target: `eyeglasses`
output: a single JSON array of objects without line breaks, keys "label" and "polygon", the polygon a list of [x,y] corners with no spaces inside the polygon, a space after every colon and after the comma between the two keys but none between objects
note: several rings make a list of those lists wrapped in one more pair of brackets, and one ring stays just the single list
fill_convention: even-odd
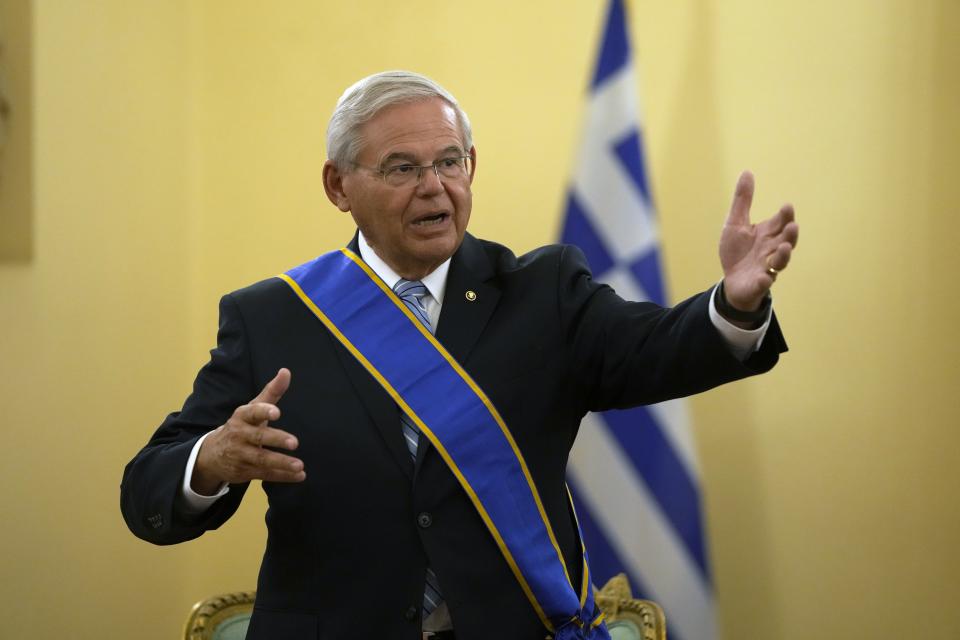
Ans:
[{"label": "eyeglasses", "polygon": [[366,169],[379,175],[387,185],[394,187],[405,187],[419,185],[424,170],[432,168],[440,180],[447,179],[461,179],[470,175],[471,165],[471,155],[460,155],[441,158],[430,164],[425,165],[401,164],[392,165],[382,168],[368,167],[354,163],[357,167]]}]

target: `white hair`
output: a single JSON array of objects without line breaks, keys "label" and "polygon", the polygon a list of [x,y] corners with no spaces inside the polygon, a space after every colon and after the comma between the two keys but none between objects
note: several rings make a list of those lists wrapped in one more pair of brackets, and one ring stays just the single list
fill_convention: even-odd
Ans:
[{"label": "white hair", "polygon": [[399,70],[382,72],[361,79],[346,90],[338,101],[327,128],[327,156],[339,169],[346,171],[351,168],[359,156],[363,140],[358,132],[361,126],[389,106],[440,97],[455,110],[465,152],[472,147],[472,133],[469,119],[454,97],[436,82],[422,75],[408,71]]}]

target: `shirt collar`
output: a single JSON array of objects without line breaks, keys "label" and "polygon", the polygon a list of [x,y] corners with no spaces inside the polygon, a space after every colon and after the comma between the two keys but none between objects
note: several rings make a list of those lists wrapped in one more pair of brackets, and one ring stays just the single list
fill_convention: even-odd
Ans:
[{"label": "shirt collar", "polygon": [[[361,257],[367,264],[391,289],[401,277],[388,265],[384,262],[368,244],[362,232],[358,232],[358,244]],[[421,283],[425,286],[433,298],[442,306],[451,259],[449,258],[433,271],[421,279]]]}]

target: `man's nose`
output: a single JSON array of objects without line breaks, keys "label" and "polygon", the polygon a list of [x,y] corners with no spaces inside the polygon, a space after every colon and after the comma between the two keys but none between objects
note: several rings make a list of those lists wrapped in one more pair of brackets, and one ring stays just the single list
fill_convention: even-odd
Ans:
[{"label": "man's nose", "polygon": [[435,165],[422,169],[419,181],[417,187],[417,193],[423,195],[430,195],[443,190],[443,185],[439,173],[438,167]]}]

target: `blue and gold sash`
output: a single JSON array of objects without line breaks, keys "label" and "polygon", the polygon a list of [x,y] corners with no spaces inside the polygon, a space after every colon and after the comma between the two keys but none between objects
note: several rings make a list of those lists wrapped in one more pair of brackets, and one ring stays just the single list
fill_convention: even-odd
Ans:
[{"label": "blue and gold sash", "polygon": [[521,452],[495,406],[458,363],[377,275],[352,251],[347,249],[331,252],[280,275],[307,306],[392,397],[443,457],[474,505],[543,624],[559,640],[575,639],[610,640],[601,615],[594,617],[594,602],[585,549],[583,553],[583,578],[578,595],[572,585],[557,541]]}]

